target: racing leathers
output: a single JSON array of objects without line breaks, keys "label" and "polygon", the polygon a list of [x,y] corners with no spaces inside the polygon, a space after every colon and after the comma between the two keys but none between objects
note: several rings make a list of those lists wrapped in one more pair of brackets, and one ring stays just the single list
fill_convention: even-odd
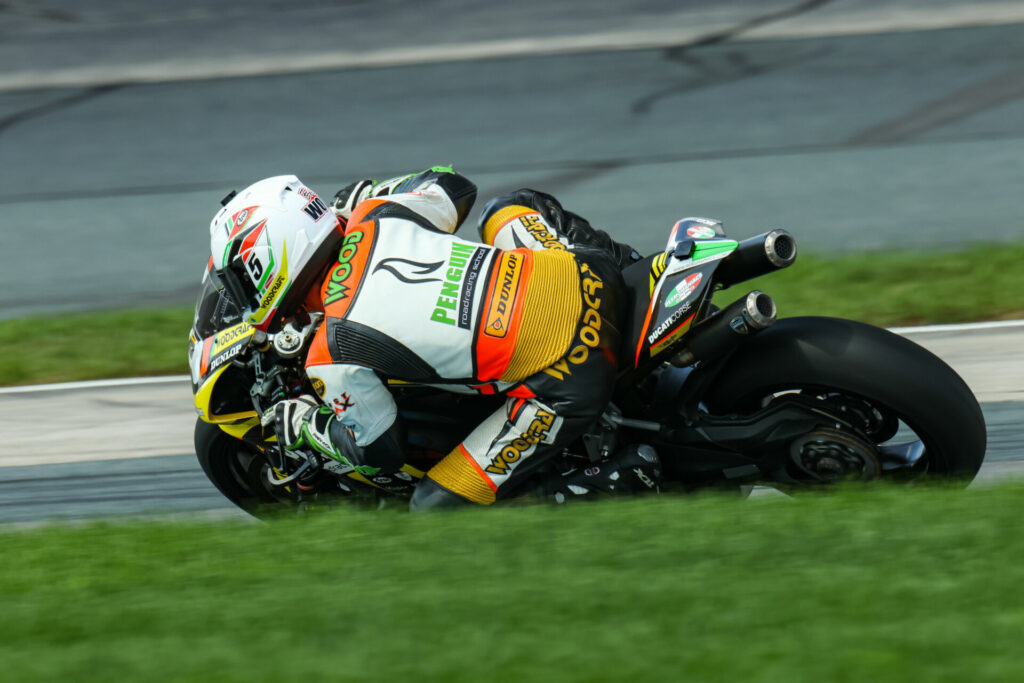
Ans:
[{"label": "racing leathers", "polygon": [[[412,503],[414,509],[464,503],[490,504],[516,491],[529,475],[589,426],[608,403],[616,371],[624,302],[620,266],[631,259],[631,251],[596,233],[579,217],[564,211],[553,197],[524,189],[490,201],[478,224],[484,245],[453,236],[475,199],[476,186],[449,169],[435,168],[387,188],[390,194],[368,198],[350,208],[343,246],[319,289],[326,318],[312,339],[305,370],[324,407],[295,422],[293,447],[299,441],[351,464],[364,474],[398,471],[403,461],[396,425],[397,407],[384,382],[389,379],[507,397],[505,404],[479,425],[418,484]],[[589,244],[573,244],[573,232]]]}]

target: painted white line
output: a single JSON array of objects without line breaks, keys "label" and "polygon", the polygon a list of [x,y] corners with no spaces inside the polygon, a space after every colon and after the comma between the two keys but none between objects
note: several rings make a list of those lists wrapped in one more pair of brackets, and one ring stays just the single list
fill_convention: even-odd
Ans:
[{"label": "painted white line", "polygon": [[[96,388],[105,388],[137,385],[183,383],[191,380],[189,375],[124,378],[10,387],[0,388],[0,394],[18,394],[54,391],[71,391]],[[903,335],[911,334],[970,331],[1024,328],[1024,320],[1012,320],[971,323],[888,328],[892,332]]]},{"label": "painted white line", "polygon": [[537,38],[522,38],[382,49],[357,52],[342,50],[270,55],[248,54],[226,55],[212,61],[203,61],[188,55],[150,62],[91,65],[23,71],[0,74],[0,91],[46,88],[76,87],[112,83],[152,83],[260,76],[360,68],[373,68],[544,55],[553,55],[597,51],[614,51],[670,47],[695,40],[705,35],[702,29],[669,28]]},{"label": "painted white line", "polygon": [[903,327],[889,328],[890,331],[901,335],[905,334],[951,332],[985,330],[991,330],[1007,328],[1017,328],[1024,327],[1024,320],[1012,320],[1008,321],[998,321],[956,324],[949,324],[933,325],[913,327]]},{"label": "painted white line", "polygon": [[[358,68],[372,68],[502,58],[675,47],[699,40],[728,28],[727,24],[697,20],[680,25],[678,17],[670,17],[667,26],[622,30],[595,31],[589,34],[559,35],[506,39],[495,37],[487,40],[358,51],[339,50],[310,53],[273,54],[249,53],[222,55],[206,62],[191,56],[130,60],[113,64],[91,64],[0,72],[0,92],[45,88],[81,87],[115,83],[151,83],[246,77]],[[973,3],[964,8],[927,7],[880,11],[874,7],[813,15],[800,15],[751,28],[733,37],[731,41],[781,40],[823,36],[835,36],[942,29],[956,27],[997,25],[1024,22],[1024,5],[1015,2]]]},{"label": "painted white line", "polygon": [[0,388],[0,394],[18,394],[57,391],[71,391],[98,388],[120,387],[125,386],[179,383],[190,382],[190,375],[177,375],[175,376],[143,377],[96,380],[10,387]]}]

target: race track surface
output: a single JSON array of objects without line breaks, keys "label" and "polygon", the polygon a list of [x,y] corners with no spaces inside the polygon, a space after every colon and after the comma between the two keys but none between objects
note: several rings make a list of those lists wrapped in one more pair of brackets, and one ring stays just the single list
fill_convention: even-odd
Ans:
[{"label": "race track surface", "polygon": [[[348,181],[452,163],[478,182],[482,198],[525,185],[553,192],[570,207],[646,253],[661,248],[671,223],[685,215],[717,216],[737,238],[785,226],[808,252],[939,246],[1018,239],[1022,234],[1019,188],[1024,185],[1024,23],[983,23],[1020,20],[1006,3],[922,2],[753,2],[645,3],[623,11],[584,2],[515,4],[519,11],[469,11],[466,1],[447,5],[453,16],[409,14],[412,3],[313,3],[296,14],[273,2],[187,3],[170,14],[158,4],[107,0],[88,11],[68,1],[44,16],[18,5],[0,7],[0,49],[8,80],[0,95],[0,220],[8,255],[0,289],[0,318],[35,312],[157,303],[188,303],[208,254],[208,222],[223,195],[260,177],[293,172],[328,196]],[[389,67],[342,69],[288,62],[303,51],[325,54],[343,42],[347,51],[413,49]],[[67,73],[69,86],[25,88],[32,76]],[[137,66],[174,81],[138,83],[120,67]],[[472,54],[444,53],[462,38],[475,46]],[[434,50],[457,62],[413,63]],[[510,36],[531,40],[516,53],[505,44]],[[231,76],[238,64],[268,75]],[[930,31],[894,28],[964,24]],[[188,77],[201,66],[207,77]]]},{"label": "race track surface", "polygon": [[[1024,4],[994,0],[652,0],[618,3],[530,0],[511,3],[326,0],[284,4],[275,0],[185,0],[171,4],[144,0],[0,2],[0,228],[7,258],[0,276],[0,317],[130,305],[189,304],[208,254],[208,222],[224,194],[270,174],[295,173],[326,196],[358,177],[385,177],[441,163],[454,164],[478,183],[482,199],[525,185],[552,192],[572,209],[644,252],[660,250],[673,221],[688,214],[719,217],[736,238],[783,226],[793,232],[805,252],[837,252],[1020,240],[1024,145]],[[198,511],[231,514],[194,463],[189,387],[182,383],[0,393],[0,521],[17,522]],[[982,479],[1015,474],[1024,462],[1024,340],[1017,329],[907,333],[950,362],[980,396],[989,425],[989,452]],[[475,236],[472,217],[460,234]]]},{"label": "race track surface", "polygon": [[[197,462],[191,444],[194,416],[187,379],[122,386],[79,386],[43,391],[8,389],[0,392],[0,414],[4,414],[6,439],[0,446],[0,523],[31,523],[54,520],[198,513],[242,517],[207,481]],[[981,402],[988,428],[988,449],[978,484],[1024,474],[1024,372],[1024,322],[1004,327],[981,326],[973,329],[903,330],[904,334],[946,360],[967,382]],[[54,422],[54,411],[68,418]]]}]

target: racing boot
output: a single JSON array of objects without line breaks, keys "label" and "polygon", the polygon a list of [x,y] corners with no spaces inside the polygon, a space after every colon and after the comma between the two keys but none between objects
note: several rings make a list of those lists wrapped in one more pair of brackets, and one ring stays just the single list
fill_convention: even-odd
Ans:
[{"label": "racing boot", "polygon": [[627,495],[658,491],[662,477],[662,466],[654,448],[646,443],[627,447],[610,457],[592,464],[585,468],[573,470],[567,473],[550,477],[541,484],[539,493],[543,498],[551,497],[560,504],[572,499],[593,499],[608,495]]}]

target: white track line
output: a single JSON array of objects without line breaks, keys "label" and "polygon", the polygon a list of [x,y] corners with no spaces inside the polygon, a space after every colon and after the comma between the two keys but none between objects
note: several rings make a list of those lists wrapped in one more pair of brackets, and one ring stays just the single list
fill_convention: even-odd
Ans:
[{"label": "white track line", "polygon": [[174,376],[145,377],[110,379],[23,386],[19,386],[0,388],[0,394],[17,394],[56,391],[71,391],[98,388],[105,388],[138,385],[144,385],[178,383],[190,381],[190,375],[176,375]]},{"label": "white track line", "polygon": [[[0,394],[19,394],[55,391],[71,391],[98,388],[107,388],[137,385],[182,383],[191,381],[190,375],[176,375],[172,376],[124,378],[10,387],[0,388]],[[889,328],[893,332],[902,335],[932,333],[1024,328],[1024,320],[1011,320],[971,323]]]},{"label": "white track line", "polygon": [[901,327],[889,328],[890,331],[899,334],[932,333],[966,331],[989,330],[1024,327],[1024,320],[1011,320],[1007,321],[998,321],[956,324],[946,324],[911,327]]},{"label": "white track line", "polygon": [[[138,60],[115,64],[97,64],[0,73],[0,92],[27,89],[75,87],[113,83],[149,83],[260,76],[342,69],[388,67],[484,59],[673,47],[695,41],[721,31],[725,27],[697,22],[692,26],[674,24],[669,26],[622,30],[597,31],[582,35],[558,35],[505,39],[494,37],[482,41],[353,51],[340,50],[311,53],[275,54],[247,53],[221,56],[209,62],[187,55],[148,62]],[[1017,2],[975,3],[962,7],[898,8],[880,12],[876,7],[854,8],[845,12],[793,16],[749,29],[733,37],[732,41],[797,39],[815,36],[835,36],[1006,24],[1024,22],[1024,6]]]}]

